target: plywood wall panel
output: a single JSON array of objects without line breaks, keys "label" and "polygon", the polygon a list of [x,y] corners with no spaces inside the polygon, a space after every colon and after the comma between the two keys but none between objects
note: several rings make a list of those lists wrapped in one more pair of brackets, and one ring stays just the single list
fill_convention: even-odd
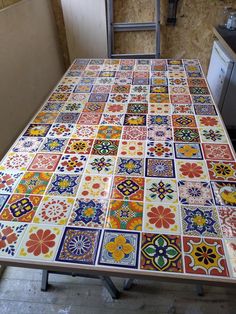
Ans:
[{"label": "plywood wall panel", "polygon": [[155,0],[114,0],[114,13],[115,11],[114,20],[116,22],[150,22],[155,20]]}]

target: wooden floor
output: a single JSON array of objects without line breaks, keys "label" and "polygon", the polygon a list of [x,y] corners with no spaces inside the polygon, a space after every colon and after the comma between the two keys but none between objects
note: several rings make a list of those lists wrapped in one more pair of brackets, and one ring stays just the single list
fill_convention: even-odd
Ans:
[{"label": "wooden floor", "polygon": [[[102,286],[99,280],[82,278],[50,274],[50,287],[48,292],[40,292],[41,276],[41,271],[37,270],[8,267],[3,274],[0,283],[0,314],[41,314],[39,313],[47,314],[53,313],[64,314],[132,314],[165,314],[227,314],[236,313],[236,289],[213,287],[205,287],[205,297],[197,297],[194,285],[166,283],[159,283],[156,281],[146,281],[136,280],[133,288],[129,291],[123,291],[120,300],[112,300],[106,289]],[[123,279],[114,278],[114,281],[119,289],[122,289]]]}]

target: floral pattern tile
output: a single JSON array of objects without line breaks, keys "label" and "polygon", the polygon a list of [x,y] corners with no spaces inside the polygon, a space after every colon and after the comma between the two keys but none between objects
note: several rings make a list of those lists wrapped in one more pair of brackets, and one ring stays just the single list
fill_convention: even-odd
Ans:
[{"label": "floral pattern tile", "polygon": [[148,128],[148,140],[151,141],[172,141],[172,129],[169,127],[164,125],[159,126],[155,125]]},{"label": "floral pattern tile", "polygon": [[98,126],[90,125],[81,125],[77,124],[75,127],[74,131],[72,135],[72,138],[83,139],[94,139],[96,136],[98,128]]},{"label": "floral pattern tile", "polygon": [[148,157],[163,158],[173,158],[173,147],[171,142],[161,142],[151,141],[147,141],[147,155]]},{"label": "floral pattern tile", "polygon": [[210,206],[215,203],[213,201],[213,196],[211,190],[210,184],[208,182],[196,181],[197,182],[191,181],[179,181],[178,184],[179,195],[179,199],[180,203],[187,205],[201,205]]},{"label": "floral pattern tile", "polygon": [[202,152],[200,144],[194,143],[174,143],[175,157],[177,159],[197,159],[202,160],[203,158]]},{"label": "floral pattern tile", "polygon": [[111,198],[118,199],[130,200],[139,201],[143,201],[144,195],[144,178],[142,177],[133,177],[119,176],[115,176],[114,179]]},{"label": "floral pattern tile", "polygon": [[187,273],[201,275],[206,275],[221,276],[225,277],[229,276],[228,269],[222,242],[220,239],[205,238],[195,237],[184,237],[183,240],[185,267]]},{"label": "floral pattern tile", "polygon": [[45,137],[47,134],[51,126],[51,124],[30,124],[26,131],[24,132],[23,136],[38,137]]},{"label": "floral pattern tile", "polygon": [[12,221],[21,222],[31,222],[39,205],[42,198],[42,196],[29,195],[13,194],[9,199],[3,210],[0,213],[0,220]]},{"label": "floral pattern tile", "polygon": [[144,217],[144,222],[143,224],[145,233],[146,232],[158,233],[171,234],[180,234],[181,230],[180,223],[178,206],[171,204],[163,204],[160,202],[155,202],[155,204],[148,203],[147,202],[145,206]]},{"label": "floral pattern tile", "polygon": [[81,176],[74,174],[54,174],[49,185],[47,189],[46,194],[50,195],[75,197],[78,189],[81,178]]},{"label": "floral pattern tile", "polygon": [[236,181],[236,164],[235,162],[217,161],[207,161],[207,165],[209,173],[210,179],[213,180],[219,180],[232,181]]},{"label": "floral pattern tile", "polygon": [[146,140],[147,132],[147,128],[144,126],[124,126],[123,128],[123,132],[122,139],[127,140]]},{"label": "floral pattern tile", "polygon": [[28,168],[28,171],[40,171],[51,172],[55,171],[56,168],[61,158],[61,154],[43,153],[40,153],[36,154],[32,162]]},{"label": "floral pattern tile", "polygon": [[56,261],[62,262],[66,262],[80,264],[87,264],[94,265],[96,260],[96,255],[98,247],[100,235],[100,231],[95,229],[68,227],[66,227],[60,244],[58,252],[57,251]]},{"label": "floral pattern tile", "polygon": [[68,154],[64,154],[61,159],[57,167],[57,170],[55,171],[62,173],[71,173],[82,174],[86,165],[87,157],[86,155]]},{"label": "floral pattern tile", "polygon": [[57,249],[62,231],[61,227],[57,226],[58,227],[35,224],[37,225],[32,224],[28,228],[24,235],[23,239],[20,245],[18,250],[17,257],[25,259],[30,259],[49,261],[53,260]]},{"label": "floral pattern tile", "polygon": [[14,190],[19,181],[23,174],[23,172],[16,172],[4,171],[0,171],[0,193],[12,193]]},{"label": "floral pattern tile", "polygon": [[199,236],[204,237],[222,237],[216,209],[215,207],[194,206],[190,206],[184,205],[186,206],[181,206],[182,217],[183,233],[187,235]]},{"label": "floral pattern tile", "polygon": [[191,142],[196,143],[200,142],[200,138],[199,133],[197,128],[174,128],[174,141],[177,142]]},{"label": "floral pattern tile", "polygon": [[105,230],[100,251],[99,259],[97,264],[115,267],[136,268],[138,267],[139,253],[139,233],[136,232],[112,231]]},{"label": "floral pattern tile", "polygon": [[106,213],[107,209],[107,202],[106,200],[98,199],[78,198],[76,200],[68,222],[68,225],[75,226],[90,227],[97,228],[101,228],[104,226]]},{"label": "floral pattern tile", "polygon": [[47,224],[51,224],[64,225],[67,223],[68,217],[71,211],[74,200],[73,198],[65,197],[49,196],[45,196],[40,204],[40,205],[34,217],[33,221],[34,223]]},{"label": "floral pattern tile", "polygon": [[77,122],[78,124],[85,125],[98,125],[100,121],[101,117],[101,113],[94,113],[86,112],[81,114],[78,121]]},{"label": "floral pattern tile", "polygon": [[26,172],[21,179],[14,192],[16,193],[23,194],[30,194],[43,195],[47,187],[52,175],[52,173],[48,172]]},{"label": "floral pattern tile", "polygon": [[145,153],[145,142],[143,141],[126,141],[124,140],[120,142],[119,151],[118,155],[120,156],[129,157],[143,157]]},{"label": "floral pattern tile", "polygon": [[93,140],[91,139],[70,139],[66,148],[65,151],[66,154],[86,154],[86,155],[90,153],[92,148]]},{"label": "floral pattern tile", "polygon": [[102,140],[96,139],[98,140],[95,140],[93,145],[92,152],[93,155],[103,155],[116,156],[118,152],[119,142],[118,140],[113,140],[105,139],[107,140]]},{"label": "floral pattern tile", "polygon": [[216,205],[221,205],[236,206],[236,183],[234,182],[220,181],[216,181],[218,182],[211,182],[211,185],[213,192]]},{"label": "floral pattern tile", "polygon": [[172,114],[185,115],[187,114],[188,115],[194,114],[194,110],[192,104],[172,104]]},{"label": "floral pattern tile", "polygon": [[70,136],[71,136],[72,133],[74,128],[74,124],[69,123],[65,124],[61,123],[56,123],[51,126],[51,127],[48,134],[48,137],[55,137],[53,138],[63,137],[61,138],[66,137],[66,138]]},{"label": "floral pattern tile", "polygon": [[0,222],[0,256],[7,257],[12,257],[16,255],[16,252],[27,227],[27,224],[22,223],[10,222]]},{"label": "floral pattern tile", "polygon": [[234,161],[234,157],[233,156],[230,148],[229,145],[225,144],[217,144],[203,143],[202,146],[205,159],[210,160],[226,160]]},{"label": "floral pattern tile", "polygon": [[226,136],[222,128],[216,127],[207,127],[205,128],[199,128],[200,132],[201,140],[204,144],[206,142],[209,143],[228,143]]},{"label": "floral pattern tile", "polygon": [[125,201],[115,200],[111,200],[109,207],[106,223],[106,228],[115,229],[121,229],[141,231],[142,229],[143,204],[142,202],[135,202]]},{"label": "floral pattern tile", "polygon": [[83,198],[87,197],[92,198],[98,198],[107,199],[109,196],[109,194],[111,186],[111,176],[107,176],[89,175],[85,175],[82,180],[80,186],[80,188],[78,192],[78,197],[83,197]]},{"label": "floral pattern tile", "polygon": [[11,152],[6,155],[6,157],[0,163],[0,170],[6,170],[21,171],[25,171],[30,163],[34,156],[34,154],[26,153],[11,153]]},{"label": "floral pattern tile", "polygon": [[119,139],[121,137],[122,127],[120,126],[100,126],[98,130],[97,137],[97,138],[102,139]]},{"label": "floral pattern tile", "polygon": [[115,174],[120,175],[142,176],[144,175],[144,159],[140,158],[134,158],[124,157],[126,158],[120,157],[117,161]]},{"label": "floral pattern tile", "polygon": [[13,147],[12,150],[14,152],[26,152],[30,153],[37,152],[43,141],[43,138],[41,137],[21,137],[16,143]]},{"label": "floral pattern tile", "polygon": [[206,161],[199,161],[187,160],[181,161],[183,160],[177,160],[175,164],[176,164],[176,169],[177,175],[180,180],[197,180],[195,181],[202,180],[209,180],[207,168],[205,162]]},{"label": "floral pattern tile", "polygon": [[40,151],[43,152],[58,152],[60,153],[64,151],[67,143],[68,141],[68,139],[58,138],[46,138],[40,148]]},{"label": "floral pattern tile", "polygon": [[174,235],[169,235],[146,233],[142,233],[141,261],[140,268],[144,270],[160,271],[171,272],[175,272],[179,273],[183,272],[183,266],[181,250],[181,240],[180,236]]},{"label": "floral pattern tile", "polygon": [[109,175],[113,174],[114,169],[116,160],[116,158],[112,156],[101,156],[91,155],[87,163],[86,168],[86,173],[89,174],[96,174]]},{"label": "floral pattern tile", "polygon": [[156,203],[156,202],[169,203],[178,203],[177,184],[176,180],[172,179],[157,179],[151,178],[153,179],[146,178],[145,187],[145,199],[147,202],[151,202]]},{"label": "floral pattern tile", "polygon": [[174,115],[173,113],[172,118],[172,123],[173,127],[185,127],[194,128],[198,125],[196,125],[196,121],[194,115]]},{"label": "floral pattern tile", "polygon": [[125,114],[104,114],[103,113],[102,118],[100,122],[101,125],[116,125],[120,126],[123,125],[124,115]]},{"label": "floral pattern tile", "polygon": [[226,206],[222,206],[224,207],[217,207],[219,216],[222,232],[224,237],[230,237],[228,238],[235,237],[236,235],[236,219],[235,221],[236,215],[236,209],[232,207]]},{"label": "floral pattern tile", "polygon": [[175,177],[175,173],[174,160],[170,159],[164,159],[150,158],[146,158],[146,174],[145,172],[146,177],[156,177],[169,178],[173,178]]}]

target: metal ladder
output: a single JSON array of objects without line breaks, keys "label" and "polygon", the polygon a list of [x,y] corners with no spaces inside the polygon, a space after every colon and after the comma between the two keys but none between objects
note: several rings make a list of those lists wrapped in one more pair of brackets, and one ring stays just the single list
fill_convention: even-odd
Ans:
[{"label": "metal ladder", "polygon": [[[160,58],[160,0],[156,0],[156,22],[138,23],[113,23],[114,15],[113,0],[106,0],[106,12],[107,34],[107,49],[109,58]],[[127,32],[130,31],[156,31],[156,46],[155,53],[147,54],[114,54],[114,38],[115,32]]]}]

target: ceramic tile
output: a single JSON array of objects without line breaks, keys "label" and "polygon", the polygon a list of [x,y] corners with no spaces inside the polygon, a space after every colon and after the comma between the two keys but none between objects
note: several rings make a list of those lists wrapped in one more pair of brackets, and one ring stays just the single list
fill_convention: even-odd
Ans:
[{"label": "ceramic tile", "polygon": [[208,173],[206,166],[205,161],[181,160],[176,160],[175,164],[176,168],[177,176],[179,180],[192,180],[196,181],[203,180],[209,180]]},{"label": "ceramic tile", "polygon": [[139,114],[125,114],[124,121],[124,125],[131,126],[145,126],[146,124],[146,116],[144,113],[143,115]]},{"label": "ceramic tile", "polygon": [[144,178],[140,177],[117,176],[116,176],[115,175],[112,190],[111,198],[118,199],[130,200],[139,201],[143,201],[144,195]]},{"label": "ceramic tile", "polygon": [[46,102],[43,107],[42,110],[46,112],[46,111],[51,112],[58,112],[62,109],[63,105],[63,103],[57,102]]},{"label": "ceramic tile", "polygon": [[61,154],[42,153],[37,153],[39,154],[36,154],[32,162],[28,168],[28,171],[40,171],[51,172],[55,171],[56,168],[59,161],[61,157]]},{"label": "ceramic tile", "polygon": [[201,139],[202,142],[205,143],[228,143],[224,130],[222,128],[216,127],[208,128],[199,128]]},{"label": "ceramic tile", "polygon": [[85,168],[87,157],[86,155],[70,154],[64,154],[61,159],[57,167],[56,171],[62,173],[71,173],[82,174]]},{"label": "ceramic tile", "polygon": [[70,98],[69,96],[68,102],[79,102],[85,104],[87,102],[88,102],[89,97],[89,93],[71,93]]},{"label": "ceramic tile", "polygon": [[226,206],[222,206],[224,207],[217,207],[219,216],[222,232],[224,237],[236,237],[236,209],[232,207]]},{"label": "ceramic tile", "polygon": [[146,158],[146,169],[145,176],[148,177],[170,178],[174,178],[175,177],[175,173],[174,160],[170,159],[164,159],[150,158]]},{"label": "ceramic tile", "polygon": [[73,84],[59,84],[55,89],[54,91],[58,93],[69,93],[73,92],[73,91],[75,87],[75,85]]},{"label": "ceramic tile", "polygon": [[177,94],[179,95],[184,94],[189,94],[189,88],[186,86],[181,86],[173,85],[175,86],[170,86],[169,89],[170,94],[174,95]]},{"label": "ceramic tile", "polygon": [[94,155],[103,155],[116,156],[118,152],[119,142],[118,140],[113,140],[105,139],[107,140],[102,140],[96,139],[98,140],[95,140],[93,145],[92,152],[90,152]]},{"label": "ceramic tile", "polygon": [[98,128],[98,126],[92,125],[83,125],[77,124],[75,127],[74,131],[72,135],[72,138],[76,138],[81,139],[85,138],[86,139],[94,139],[96,136]]},{"label": "ceramic tile", "polygon": [[161,142],[147,141],[147,151],[146,153],[148,157],[163,158],[173,158],[173,150],[172,143],[170,142]]},{"label": "ceramic tile", "polygon": [[147,128],[144,126],[124,126],[123,128],[123,132],[122,139],[127,140],[146,140],[147,132]]},{"label": "ceramic tile", "polygon": [[147,178],[145,184],[145,199],[147,202],[151,202],[155,203],[157,202],[168,203],[172,203],[176,204],[178,202],[177,185],[176,180],[172,179],[151,179]]},{"label": "ceramic tile", "polygon": [[217,161],[207,161],[207,165],[209,173],[210,179],[213,180],[219,180],[232,181],[236,181],[236,164],[235,162]]},{"label": "ceramic tile", "polygon": [[129,98],[129,94],[125,94],[121,93],[122,94],[116,93],[114,94],[110,94],[108,101],[109,103],[113,103],[118,104],[118,103],[125,104],[128,102]]},{"label": "ceramic tile", "polygon": [[172,95],[170,96],[171,102],[171,103],[176,104],[191,104],[191,97],[188,95],[181,94],[179,95]]},{"label": "ceramic tile", "polygon": [[142,233],[141,261],[140,268],[144,270],[159,271],[172,272],[183,273],[183,267],[181,249],[181,240],[180,236],[174,235],[169,235],[146,233]]},{"label": "ceramic tile", "polygon": [[98,198],[107,199],[109,196],[109,194],[111,186],[111,180],[112,180],[111,176],[107,176],[89,175],[85,175],[82,180],[80,186],[77,197],[81,197]]},{"label": "ceramic tile", "polygon": [[193,106],[190,104],[172,104],[172,114],[176,114],[183,115],[187,114],[188,115],[194,114]]},{"label": "ceramic tile", "polygon": [[147,85],[132,85],[131,92],[132,93],[145,93],[145,94],[149,92],[149,86]]},{"label": "ceramic tile", "polygon": [[231,267],[233,275],[233,277],[236,277],[236,240],[234,239],[229,239],[225,240],[226,245],[226,249],[229,257],[229,264]]},{"label": "ceramic tile", "polygon": [[104,114],[103,113],[102,118],[100,122],[101,125],[115,125],[119,126],[123,125],[124,115],[125,114]]},{"label": "ceramic tile", "polygon": [[13,153],[11,152],[7,154],[0,164],[0,170],[19,171],[25,171],[30,163],[34,156],[34,154],[26,153]]},{"label": "ceramic tile", "polygon": [[40,111],[42,112],[39,112],[32,122],[35,123],[49,123],[49,124],[53,123],[56,119],[58,115],[58,113],[54,112],[46,112]]},{"label": "ceramic tile", "polygon": [[229,145],[225,144],[219,144],[203,143],[202,146],[205,159],[210,160],[220,160],[218,161],[225,160],[234,161],[234,157],[233,156]]},{"label": "ceramic tile", "polygon": [[105,108],[104,113],[115,114],[121,114],[126,113],[127,107],[127,105],[126,104],[118,103],[107,103]]},{"label": "ceramic tile", "polygon": [[166,115],[149,115],[148,120],[148,125],[156,125],[160,126],[162,125],[167,126],[171,126],[171,120],[170,116]]},{"label": "ceramic tile", "polygon": [[172,204],[163,204],[160,202],[155,202],[155,204],[149,203],[151,204],[147,203],[145,205],[144,215],[143,230],[146,232],[158,233],[171,234],[180,234],[181,230],[180,224],[179,211],[177,206]]},{"label": "ceramic tile", "polygon": [[18,172],[4,171],[0,171],[0,193],[6,194],[7,193],[12,193],[14,190],[23,174],[23,172]]},{"label": "ceramic tile", "polygon": [[221,124],[219,118],[216,116],[196,116],[196,118],[198,122],[199,127],[217,127],[221,126]]},{"label": "ceramic tile", "polygon": [[56,123],[52,125],[49,132],[47,136],[50,137],[61,138],[65,137],[66,138],[70,137],[72,133],[74,128],[74,124],[68,123],[70,124]]},{"label": "ceramic tile", "polygon": [[58,93],[54,92],[56,93],[52,93],[48,100],[49,101],[58,101],[62,102],[68,100],[68,99],[70,95],[70,93]]},{"label": "ceramic tile", "polygon": [[73,198],[63,197],[63,198],[55,196],[45,196],[40,204],[40,205],[34,217],[33,221],[34,223],[47,224],[53,224],[64,225],[67,223],[68,217],[71,211],[74,200]]},{"label": "ceramic tile", "polygon": [[184,78],[169,78],[168,82],[170,86],[180,86],[178,85],[183,86],[187,86],[188,84],[187,80]]},{"label": "ceramic tile", "polygon": [[171,105],[169,104],[149,104],[149,114],[158,114],[163,115],[170,114],[171,112]]},{"label": "ceramic tile", "polygon": [[194,143],[175,143],[174,146],[175,154],[175,158],[178,159],[203,159],[202,152],[200,144]]},{"label": "ceramic tile", "polygon": [[141,231],[142,229],[143,202],[139,202],[121,201],[119,200],[111,200],[110,204],[109,205],[108,213],[106,223],[106,228],[115,229],[121,229],[132,230]]},{"label": "ceramic tile", "polygon": [[151,141],[172,141],[172,130],[170,127],[163,125],[157,126],[159,125],[155,125],[148,128],[148,140]]},{"label": "ceramic tile", "polygon": [[187,205],[201,205],[210,206],[214,204],[212,195],[210,185],[208,182],[196,181],[197,182],[191,181],[179,181],[178,184],[179,195],[179,199],[180,203]]},{"label": "ceramic tile", "polygon": [[97,138],[102,139],[119,139],[121,137],[122,127],[123,126],[105,126],[101,125],[98,130],[97,137]]},{"label": "ceramic tile", "polygon": [[201,115],[205,116],[208,115],[212,116],[216,116],[217,114],[215,107],[212,105],[207,104],[203,104],[201,105],[194,105],[195,114],[197,115]]},{"label": "ceramic tile", "polygon": [[224,256],[224,251],[222,241],[219,239],[204,238],[196,237],[184,237],[183,240],[185,267],[186,272],[192,274],[203,275],[224,276],[229,276],[226,260]]},{"label": "ceramic tile", "polygon": [[84,113],[88,112],[93,113],[103,113],[105,106],[106,103],[102,102],[88,102],[84,105],[83,112]]},{"label": "ceramic tile", "polygon": [[139,233],[135,232],[131,232],[111,231],[105,230],[103,238],[99,257],[98,264],[115,267],[136,268],[138,267],[139,253]]},{"label": "ceramic tile", "polygon": [[16,193],[23,194],[33,194],[40,195],[44,194],[44,193],[53,173],[45,172],[26,172],[21,179],[14,192]]},{"label": "ceramic tile", "polygon": [[89,159],[86,166],[86,171],[84,171],[88,174],[96,174],[109,175],[113,174],[114,169],[116,160],[116,158],[112,156],[101,156],[91,155]]},{"label": "ceramic tile", "polygon": [[59,242],[62,230],[58,225],[58,227],[35,224],[31,224],[28,228],[24,235],[23,239],[19,247],[17,255],[18,258],[28,259],[33,260],[37,260],[52,261],[56,252]]},{"label": "ceramic tile", "polygon": [[62,110],[61,108],[61,112],[68,113],[81,113],[84,107],[84,104],[79,102],[77,102],[69,101],[64,104]]},{"label": "ceramic tile", "polygon": [[118,158],[116,166],[115,174],[118,175],[122,175],[139,176],[143,176],[144,174],[144,159],[140,158],[124,157],[126,158],[120,157],[122,158]]},{"label": "ceramic tile", "polygon": [[62,238],[56,258],[56,261],[62,262],[66,262],[80,264],[87,264],[94,265],[96,257],[100,235],[100,231],[95,229],[79,228],[70,227],[66,227]]},{"label": "ceramic tile", "polygon": [[47,189],[46,194],[51,195],[60,196],[64,196],[75,197],[78,189],[81,178],[81,176],[74,174],[70,174],[66,173],[68,174],[54,174],[49,185]]},{"label": "ceramic tile", "polygon": [[199,236],[204,237],[222,237],[216,209],[215,207],[194,206],[190,206],[184,205],[186,206],[181,206],[182,217],[183,233],[187,235]]},{"label": "ceramic tile", "polygon": [[80,199],[76,199],[76,201],[73,207],[68,223],[68,225],[75,226],[102,228],[104,226],[106,213],[107,209],[107,202],[106,200],[96,199],[78,198]]},{"label": "ceramic tile", "polygon": [[216,205],[221,205],[236,206],[236,196],[235,198],[236,190],[236,182],[219,181],[217,182],[211,182],[211,185],[213,192]]},{"label": "ceramic tile", "polygon": [[197,126],[196,123],[194,115],[172,115],[172,123],[173,127],[182,127],[182,128],[186,127],[193,128]]},{"label": "ceramic tile", "polygon": [[120,144],[119,150],[119,154],[120,156],[129,157],[143,157],[145,154],[145,142],[143,141],[121,141]]},{"label": "ceramic tile", "polygon": [[173,132],[174,134],[174,141],[177,142],[192,142],[196,143],[200,142],[200,138],[199,133],[197,128],[189,128],[185,127],[187,128],[174,128]]},{"label": "ceramic tile", "polygon": [[90,93],[92,89],[92,85],[88,84],[89,85],[80,85],[82,84],[78,85],[75,87],[73,92],[76,93]]},{"label": "ceramic tile", "polygon": [[151,93],[150,95],[149,102],[152,103],[170,103],[170,99],[168,94],[162,93],[163,94],[157,93]]},{"label": "ceramic tile", "polygon": [[92,148],[93,140],[91,139],[70,139],[67,146],[65,150],[65,153],[70,154],[86,154],[86,155],[90,153]]},{"label": "ceramic tile", "polygon": [[44,152],[60,152],[60,153],[64,151],[68,141],[68,139],[62,138],[45,138],[44,142],[43,143],[40,147],[39,151]]},{"label": "ceramic tile", "polygon": [[13,194],[9,199],[7,203],[2,210],[0,214],[0,220],[12,221],[21,222],[31,222],[35,214],[35,212],[42,198],[41,196],[27,195],[17,194]]},{"label": "ceramic tile", "polygon": [[8,222],[0,222],[0,256],[7,257],[11,257],[15,256],[16,252],[27,227],[27,224],[22,223]]},{"label": "ceramic tile", "polygon": [[38,151],[38,150],[41,145],[43,141],[43,138],[39,137],[21,137],[16,143],[13,147],[12,150],[14,152],[25,152],[32,153]]},{"label": "ceramic tile", "polygon": [[72,123],[70,124],[76,123],[80,115],[79,113],[71,112],[63,112],[59,114],[55,122],[58,123],[65,123],[67,124]]},{"label": "ceramic tile", "polygon": [[161,94],[165,93],[163,94],[168,94],[168,86],[150,86],[150,93],[156,93]]},{"label": "ceramic tile", "polygon": [[10,196],[11,195],[4,194],[0,194],[0,213],[1,211],[4,207],[4,206],[9,198]]},{"label": "ceramic tile", "polygon": [[126,84],[125,85],[119,84],[120,85],[116,84],[112,86],[111,94],[112,93],[129,93],[130,91],[130,85]]},{"label": "ceramic tile", "polygon": [[79,120],[77,122],[78,124],[85,125],[95,125],[99,124],[101,117],[101,113],[93,113],[89,112],[85,112],[81,114]]},{"label": "ceramic tile", "polygon": [[38,137],[45,137],[47,134],[51,126],[51,124],[30,124],[29,126],[24,133],[23,136]]}]

